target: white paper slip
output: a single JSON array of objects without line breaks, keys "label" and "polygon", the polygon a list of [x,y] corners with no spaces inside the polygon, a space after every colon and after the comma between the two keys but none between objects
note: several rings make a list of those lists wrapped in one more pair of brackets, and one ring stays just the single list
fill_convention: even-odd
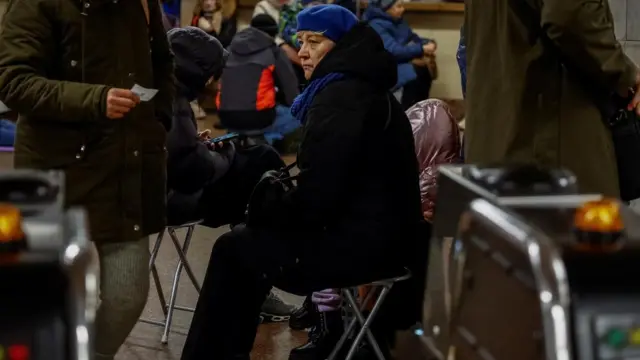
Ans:
[{"label": "white paper slip", "polygon": [[141,101],[146,102],[152,100],[159,90],[155,89],[151,89],[145,88],[137,84],[136,84],[132,87],[131,91],[135,94],[139,96]]},{"label": "white paper slip", "polygon": [[0,101],[0,114],[10,111],[10,110],[4,103]]}]

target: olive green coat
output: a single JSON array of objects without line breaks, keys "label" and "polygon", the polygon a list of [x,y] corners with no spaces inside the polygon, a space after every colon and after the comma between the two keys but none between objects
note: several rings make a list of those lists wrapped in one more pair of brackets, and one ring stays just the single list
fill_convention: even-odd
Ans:
[{"label": "olive green coat", "polygon": [[[602,193],[616,197],[619,193],[616,164],[610,135],[593,100],[561,64],[558,54],[544,46],[534,30],[541,24],[563,58],[578,68],[582,79],[601,89],[611,92],[625,91],[635,84],[636,68],[623,52],[614,35],[613,20],[607,0],[480,0],[466,0],[465,31],[467,46],[467,113],[465,133],[466,159],[469,163],[530,163],[548,166],[568,168],[576,174],[582,191]],[[513,7],[517,2],[529,1],[535,15],[523,20],[522,12]]]},{"label": "olive green coat", "polygon": [[[0,39],[0,99],[20,114],[15,146],[15,166],[21,168],[65,170],[66,179],[66,205],[81,206],[88,210],[92,239],[97,242],[131,241],[161,230],[165,223],[166,130],[163,124],[170,124],[172,100],[174,96],[173,59],[163,27],[158,1],[149,1],[149,26],[140,0],[12,0],[4,17]],[[112,87],[129,89],[136,83],[144,87],[159,89],[153,101],[141,103],[123,119],[111,120],[105,117],[107,91]]]}]

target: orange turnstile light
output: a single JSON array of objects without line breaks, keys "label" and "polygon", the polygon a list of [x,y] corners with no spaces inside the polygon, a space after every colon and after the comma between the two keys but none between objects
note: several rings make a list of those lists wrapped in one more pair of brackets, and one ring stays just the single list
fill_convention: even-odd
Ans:
[{"label": "orange turnstile light", "polygon": [[598,201],[587,202],[578,209],[575,214],[574,221],[576,240],[576,250],[592,252],[612,251],[616,251],[620,249],[622,244],[621,240],[624,226],[621,214],[621,206],[617,199],[602,199]]},{"label": "orange turnstile light", "polygon": [[9,243],[24,240],[24,233],[22,227],[22,218],[20,210],[14,206],[6,204],[0,204],[0,243]]},{"label": "orange turnstile light", "polygon": [[604,199],[596,201],[587,202],[575,212],[575,226],[577,230],[587,232],[610,233],[617,233],[623,230],[623,223],[620,212],[620,205],[618,201],[614,199]]}]

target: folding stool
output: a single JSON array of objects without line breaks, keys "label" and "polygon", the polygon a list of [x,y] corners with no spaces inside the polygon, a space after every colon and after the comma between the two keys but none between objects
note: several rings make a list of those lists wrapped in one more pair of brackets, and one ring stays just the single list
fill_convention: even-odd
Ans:
[{"label": "folding stool", "polygon": [[[165,319],[161,321],[141,319],[141,322],[163,327],[164,331],[161,340],[162,344],[167,344],[173,318],[174,310],[194,312],[194,308],[185,307],[176,305],[179,281],[183,268],[186,272],[191,282],[199,294],[201,288],[191,268],[186,256],[195,227],[203,221],[201,220],[196,221],[174,226],[168,226],[159,233],[151,253],[150,261],[149,265],[160,303]],[[179,258],[172,285],[169,303],[167,306],[163,290],[155,263],[165,232],[168,233],[173,243]],[[181,245],[176,233],[176,230],[186,228],[186,234]]]},{"label": "folding stool", "polygon": [[[378,360],[386,360],[373,334],[370,329],[372,323],[390,291],[395,283],[409,279],[411,275],[410,271],[406,269],[406,273],[401,276],[377,281],[369,284],[362,284],[357,287],[341,289],[341,293],[346,302],[346,306],[353,317],[347,324],[346,329],[327,360],[336,360],[342,348],[351,335],[355,332],[357,323],[360,323],[360,329],[352,343],[348,353],[344,360],[351,360],[354,356],[358,348],[366,336],[368,342],[372,348]],[[363,310],[366,310],[369,304],[376,294],[377,298],[374,303],[368,316],[363,315]],[[359,294],[358,287],[367,285],[370,289],[363,298]]]}]

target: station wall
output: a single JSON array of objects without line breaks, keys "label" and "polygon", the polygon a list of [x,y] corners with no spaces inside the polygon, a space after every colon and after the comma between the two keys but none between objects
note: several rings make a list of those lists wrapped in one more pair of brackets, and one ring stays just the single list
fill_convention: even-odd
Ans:
[{"label": "station wall", "polygon": [[615,21],[615,29],[616,35],[623,45],[628,55],[638,64],[640,64],[640,0],[609,0]]}]

